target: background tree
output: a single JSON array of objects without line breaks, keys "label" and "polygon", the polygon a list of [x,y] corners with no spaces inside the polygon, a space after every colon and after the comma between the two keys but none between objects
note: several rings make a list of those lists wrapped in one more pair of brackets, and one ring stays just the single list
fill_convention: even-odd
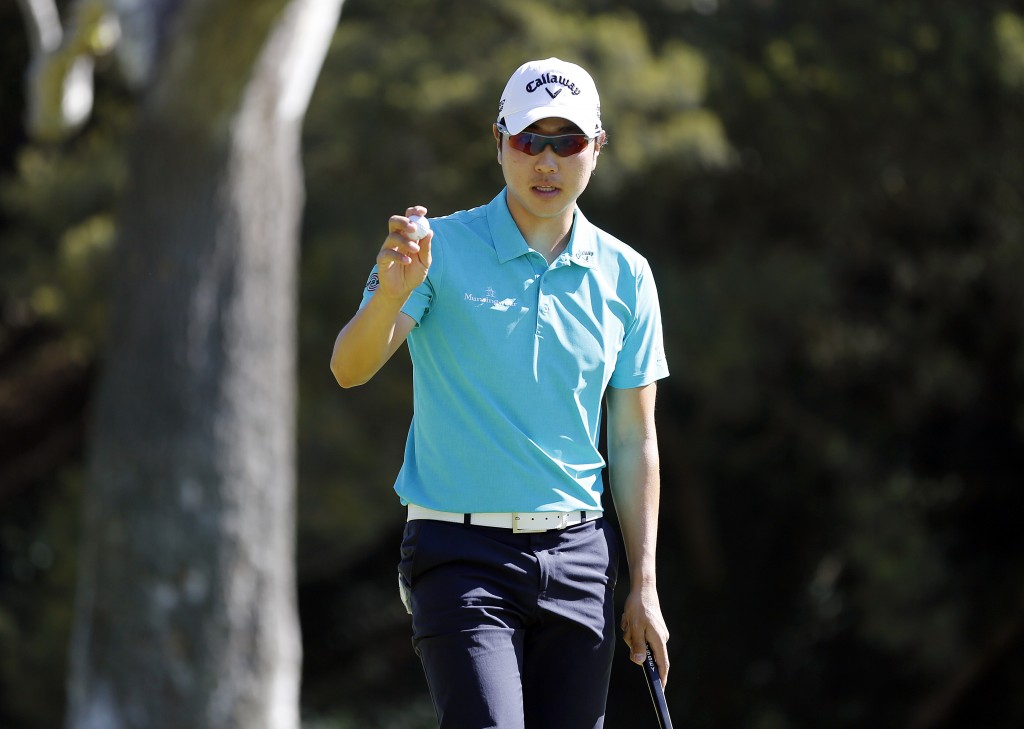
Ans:
[{"label": "background tree", "polygon": [[[155,2],[135,7],[128,23],[129,41],[145,61],[132,81],[141,86],[140,108],[129,154],[128,182],[121,201],[107,343],[97,397],[72,643],[68,727],[297,727],[300,651],[294,596],[294,345],[297,245],[303,188],[299,144],[302,118],[340,9],[340,0],[280,0],[263,2]],[[58,66],[74,73],[78,62],[43,48]],[[34,74],[35,84],[52,81],[57,71]],[[47,131],[76,125],[43,124]]]}]

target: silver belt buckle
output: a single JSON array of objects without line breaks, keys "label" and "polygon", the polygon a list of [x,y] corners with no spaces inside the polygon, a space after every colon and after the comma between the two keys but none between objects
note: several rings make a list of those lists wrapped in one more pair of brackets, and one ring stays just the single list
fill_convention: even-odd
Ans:
[{"label": "silver belt buckle", "polygon": [[564,528],[567,520],[567,513],[552,512],[548,513],[527,513],[513,512],[513,525],[512,529],[514,533],[535,533]]}]

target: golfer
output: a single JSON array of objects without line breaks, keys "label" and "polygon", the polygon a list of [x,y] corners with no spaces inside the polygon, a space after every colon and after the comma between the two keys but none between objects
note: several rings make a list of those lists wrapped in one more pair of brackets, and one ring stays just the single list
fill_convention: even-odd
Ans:
[{"label": "golfer", "polygon": [[358,310],[336,339],[330,367],[342,388],[367,383],[405,341],[413,362],[414,414],[395,490],[408,511],[399,567],[399,584],[440,726],[444,729],[592,729],[603,725],[615,641],[614,590],[618,573],[620,538],[602,512],[604,458],[598,449],[603,407],[606,403],[609,479],[629,568],[630,586],[620,626],[632,660],[642,664],[648,642],[665,680],[668,673],[667,634],[656,586],[655,557],[659,502],[659,459],[654,416],[656,381],[668,375],[657,290],[646,258],[588,221],[576,203],[591,178],[606,140],[595,82],[581,66],[551,58],[523,64],[510,78],[501,97],[493,134],[506,185],[487,205],[430,220],[431,232],[417,242],[410,216],[428,214],[420,205],[392,217]]}]

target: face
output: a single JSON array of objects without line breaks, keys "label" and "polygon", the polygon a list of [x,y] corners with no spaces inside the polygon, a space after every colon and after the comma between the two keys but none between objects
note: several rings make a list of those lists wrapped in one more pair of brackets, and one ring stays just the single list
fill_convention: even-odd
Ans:
[{"label": "face", "polygon": [[[560,158],[549,144],[538,155],[532,156],[511,147],[507,135],[501,134],[495,124],[493,133],[499,144],[498,157],[508,189],[508,204],[513,217],[520,226],[552,219],[571,218],[576,201],[585,189],[596,166],[603,136],[590,142],[580,153]],[[580,134],[579,128],[569,121],[559,118],[546,118],[528,126],[524,131],[543,135]]]}]

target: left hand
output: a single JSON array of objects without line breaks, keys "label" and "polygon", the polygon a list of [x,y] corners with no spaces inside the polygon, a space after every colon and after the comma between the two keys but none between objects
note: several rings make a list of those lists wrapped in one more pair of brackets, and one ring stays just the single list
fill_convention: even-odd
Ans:
[{"label": "left hand", "polygon": [[627,598],[620,625],[623,632],[623,638],[629,647],[631,660],[641,666],[646,659],[646,649],[649,644],[664,687],[666,687],[670,664],[667,652],[669,633],[663,618],[656,587],[641,587],[632,589]]}]

